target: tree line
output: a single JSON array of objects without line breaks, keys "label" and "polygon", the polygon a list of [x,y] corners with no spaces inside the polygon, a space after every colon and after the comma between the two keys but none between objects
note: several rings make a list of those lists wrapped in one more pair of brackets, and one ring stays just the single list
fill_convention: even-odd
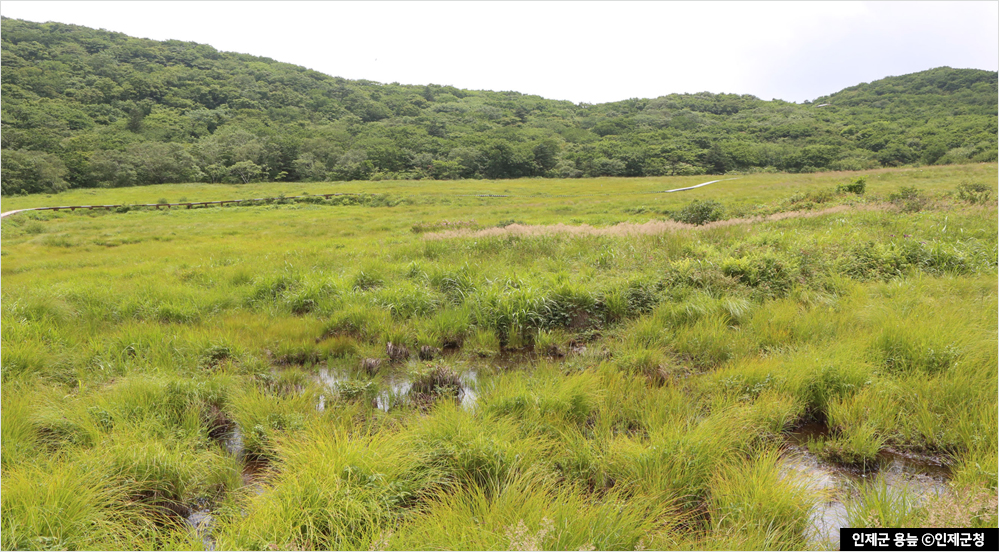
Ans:
[{"label": "tree line", "polygon": [[263,57],[217,51],[208,45],[177,41],[155,41],[78,26],[2,18],[2,122],[2,194],[49,192],[75,187],[111,187],[175,182],[332,181],[354,180],[687,175],[763,171],[855,170],[886,166],[997,160],[997,72],[943,68],[863,84],[802,104],[731,94],[681,94],[592,105],[550,100],[515,92],[474,91],[433,84],[418,86],[343,79]]}]

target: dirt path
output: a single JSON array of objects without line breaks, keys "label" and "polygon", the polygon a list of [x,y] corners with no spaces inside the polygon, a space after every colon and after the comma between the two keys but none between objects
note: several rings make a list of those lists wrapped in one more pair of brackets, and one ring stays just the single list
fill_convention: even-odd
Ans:
[{"label": "dirt path", "polygon": [[553,225],[527,225],[513,224],[500,228],[488,228],[480,230],[455,230],[424,234],[423,239],[434,240],[456,238],[502,236],[512,235],[517,236],[535,236],[555,234],[582,235],[626,235],[659,234],[669,231],[690,230],[701,230],[729,226],[781,220],[791,218],[810,218],[852,210],[871,210],[879,207],[862,205],[855,206],[839,205],[825,209],[813,211],[787,211],[758,217],[727,219],[702,225],[696,225],[672,221],[653,220],[642,224],[626,222],[607,227],[599,228],[584,224],[576,225],[557,224]]}]

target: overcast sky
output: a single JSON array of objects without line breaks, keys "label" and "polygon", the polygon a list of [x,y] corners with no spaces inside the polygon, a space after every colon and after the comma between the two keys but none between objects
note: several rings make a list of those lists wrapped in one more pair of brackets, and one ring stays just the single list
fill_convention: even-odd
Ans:
[{"label": "overcast sky", "polygon": [[38,22],[54,21],[110,30],[157,40],[176,39],[209,44],[217,49],[264,56],[346,78],[410,84],[432,83],[479,90],[511,90],[555,99],[594,103],[703,91],[745,94],[802,102],[861,83],[946,65],[956,68],[999,69],[999,2],[394,2],[53,2],[4,0],[0,6],[1,15]]}]

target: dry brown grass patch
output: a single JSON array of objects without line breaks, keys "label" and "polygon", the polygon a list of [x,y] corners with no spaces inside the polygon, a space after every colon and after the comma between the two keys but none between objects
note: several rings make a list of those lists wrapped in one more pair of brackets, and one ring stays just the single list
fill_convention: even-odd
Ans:
[{"label": "dry brown grass patch", "polygon": [[993,492],[982,490],[963,489],[944,494],[927,506],[927,527],[936,528],[986,526],[994,526],[999,498]]},{"label": "dry brown grass patch", "polygon": [[579,236],[583,235],[610,236],[652,235],[684,230],[707,229],[774,221],[795,218],[811,218],[844,212],[850,210],[871,210],[881,208],[877,206],[860,205],[856,206],[841,205],[820,210],[782,212],[759,217],[735,218],[708,223],[701,226],[673,221],[654,220],[643,223],[634,223],[626,222],[607,227],[598,228],[586,224],[578,225],[568,225],[561,223],[553,225],[529,225],[513,224],[500,228],[489,228],[475,231],[465,230],[456,230],[424,234],[424,239],[435,240],[458,238],[475,238],[509,236],[532,237],[558,234],[562,235]]}]

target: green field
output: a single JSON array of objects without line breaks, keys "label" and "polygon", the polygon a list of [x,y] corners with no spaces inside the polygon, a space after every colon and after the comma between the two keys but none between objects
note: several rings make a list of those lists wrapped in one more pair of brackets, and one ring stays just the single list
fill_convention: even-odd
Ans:
[{"label": "green field", "polygon": [[[842,173],[636,178],[349,182],[230,185],[180,184],[3,197],[3,211],[55,205],[128,204],[350,193],[359,195],[210,208],[18,213],[2,221],[2,547],[6,549],[488,549],[811,549],[837,546],[812,527],[827,502],[839,504],[850,527],[997,526],[997,167],[995,163]],[[821,488],[788,462],[798,453],[828,472],[865,475]],[[897,472],[890,458],[916,459],[940,468],[932,474]],[[799,446],[790,438],[804,426],[821,428]],[[654,193],[730,177],[690,192]],[[846,191],[862,179],[864,194]]]}]

